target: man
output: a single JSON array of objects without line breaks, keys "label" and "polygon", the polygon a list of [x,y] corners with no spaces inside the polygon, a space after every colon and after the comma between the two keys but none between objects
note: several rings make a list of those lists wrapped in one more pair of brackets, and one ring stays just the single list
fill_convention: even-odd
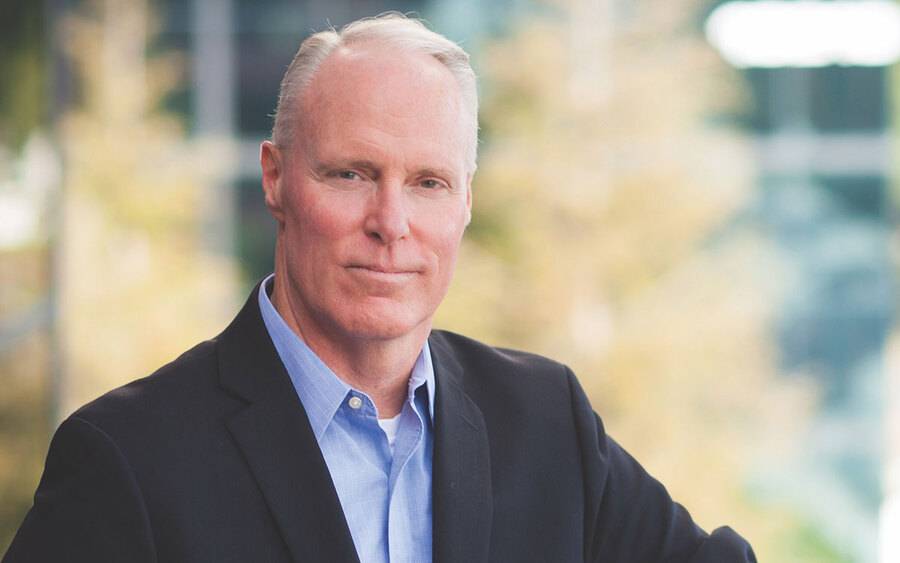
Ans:
[{"label": "man", "polygon": [[230,327],[212,341],[202,343],[151,376],[114,391],[79,410],[62,424],[53,440],[34,504],[3,561],[179,562],[183,561],[542,562],[606,561],[739,562],[756,560],[746,542],[725,527],[708,536],[605,432],[572,373],[565,366],[530,354],[494,349],[454,334],[431,330],[432,318],[447,290],[471,208],[477,132],[475,81],[465,53],[456,45],[403,16],[388,15],[306,39],[283,80],[272,140],[261,145],[264,198],[278,224],[274,276],[262,281]]}]

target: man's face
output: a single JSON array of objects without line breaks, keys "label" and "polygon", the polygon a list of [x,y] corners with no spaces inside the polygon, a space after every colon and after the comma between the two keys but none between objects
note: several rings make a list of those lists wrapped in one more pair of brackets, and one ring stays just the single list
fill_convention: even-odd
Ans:
[{"label": "man's face", "polygon": [[472,126],[463,114],[458,85],[448,70],[431,57],[401,53],[377,47],[337,50],[322,65],[300,104],[303,112],[297,134],[288,148],[263,147],[262,160],[267,203],[279,224],[279,247],[276,256],[276,271],[285,285],[289,306],[305,338],[311,331],[330,340],[398,338],[412,333],[426,335],[434,313],[448,289],[471,206],[470,177],[465,158]]}]

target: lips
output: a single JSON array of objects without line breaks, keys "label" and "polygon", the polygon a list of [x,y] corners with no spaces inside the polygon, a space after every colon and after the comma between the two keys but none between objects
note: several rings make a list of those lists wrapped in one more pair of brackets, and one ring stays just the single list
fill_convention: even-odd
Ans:
[{"label": "lips", "polygon": [[377,274],[384,274],[389,275],[393,274],[397,275],[406,274],[416,274],[421,272],[421,268],[409,267],[387,266],[373,264],[352,264],[347,267],[352,270],[359,270],[366,271]]},{"label": "lips", "polygon": [[406,287],[416,279],[419,273],[418,271],[405,268],[393,267],[386,267],[379,265],[357,265],[347,267],[347,272],[366,288],[366,292],[374,295],[385,296],[393,295],[402,288]]}]

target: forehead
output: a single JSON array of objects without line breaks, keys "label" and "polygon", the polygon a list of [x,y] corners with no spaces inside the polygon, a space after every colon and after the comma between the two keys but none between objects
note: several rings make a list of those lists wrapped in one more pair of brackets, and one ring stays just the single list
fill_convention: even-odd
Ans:
[{"label": "forehead", "polygon": [[388,145],[412,138],[424,150],[430,146],[445,152],[454,152],[464,144],[466,130],[460,88],[454,76],[444,65],[426,54],[403,52],[389,46],[366,45],[339,48],[323,62],[305,92],[302,105],[306,141],[315,141],[318,150],[338,142],[341,147],[357,143],[378,144],[380,140]]},{"label": "forehead", "polygon": [[335,104],[364,104],[404,115],[426,112],[444,108],[456,111],[462,108],[460,88],[450,70],[433,57],[426,54],[405,51],[390,45],[365,43],[360,45],[339,47],[322,62],[306,92],[305,101],[316,109]]}]

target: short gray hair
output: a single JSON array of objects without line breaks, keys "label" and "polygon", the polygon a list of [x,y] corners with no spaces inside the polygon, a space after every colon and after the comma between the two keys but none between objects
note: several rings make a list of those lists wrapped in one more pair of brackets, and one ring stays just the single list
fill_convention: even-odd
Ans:
[{"label": "short gray hair", "polygon": [[272,138],[276,145],[288,146],[295,136],[299,110],[298,106],[305,90],[309,86],[322,62],[339,47],[369,42],[392,46],[404,51],[425,54],[433,57],[447,68],[458,82],[462,96],[463,108],[472,120],[472,139],[467,161],[470,171],[474,171],[476,165],[478,126],[478,103],[476,77],[469,61],[469,56],[459,45],[426,27],[422,21],[396,12],[390,12],[374,17],[355,21],[338,30],[332,29],[316,33],[304,40],[289,66],[281,82],[277,107],[275,111]]}]

